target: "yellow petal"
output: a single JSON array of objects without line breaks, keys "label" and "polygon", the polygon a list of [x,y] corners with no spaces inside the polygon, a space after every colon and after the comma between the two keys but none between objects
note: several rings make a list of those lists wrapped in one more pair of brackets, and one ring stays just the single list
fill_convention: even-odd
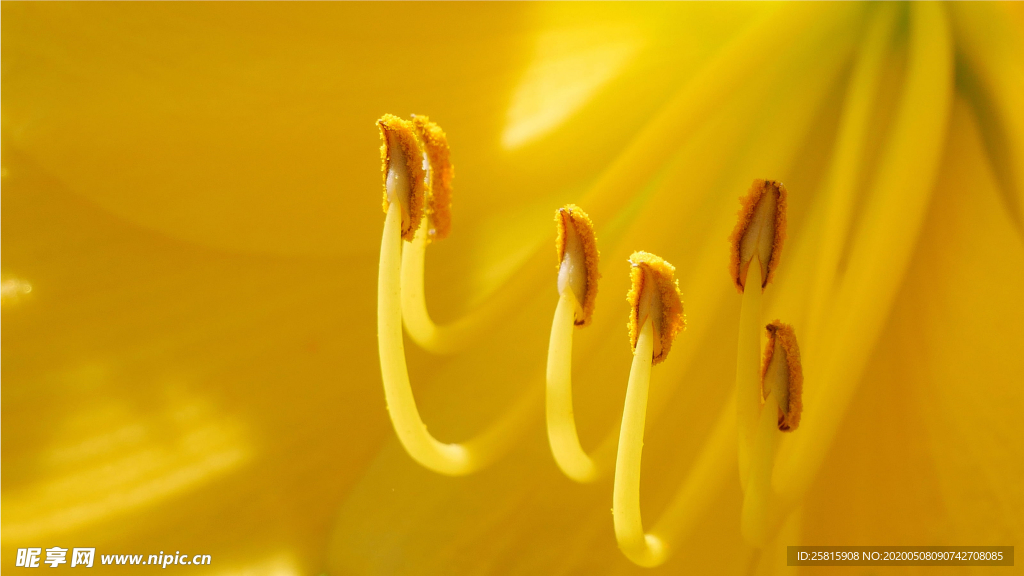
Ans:
[{"label": "yellow petal", "polygon": [[931,209],[905,283],[858,392],[805,507],[805,543],[842,540],[881,545],[910,545],[923,541],[946,544],[974,539],[987,542],[1019,540],[1024,534],[1024,503],[1018,491],[1024,451],[1019,415],[1024,408],[1024,393],[1018,384],[1024,367],[1020,287],[1024,280],[1024,246],[1003,201],[973,113],[962,98],[954,106],[948,142]]}]

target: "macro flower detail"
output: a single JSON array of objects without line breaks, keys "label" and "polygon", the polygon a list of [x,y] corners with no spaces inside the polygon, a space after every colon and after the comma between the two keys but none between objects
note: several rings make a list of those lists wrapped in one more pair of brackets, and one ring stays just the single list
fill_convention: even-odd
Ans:
[{"label": "macro flower detail", "polygon": [[[211,553],[210,574],[349,575],[410,574],[773,574],[787,571],[786,546],[806,544],[918,545],[1022,542],[1024,313],[1018,289],[1024,282],[1024,7],[1019,3],[8,3],[3,3],[2,278],[3,282],[2,557],[13,563],[18,549],[96,547],[96,553]],[[614,518],[615,471],[633,352],[625,327],[631,254],[639,249],[671,261],[686,310],[686,328],[650,373],[637,497],[621,546]],[[738,294],[730,265],[738,201],[759,178],[784,183],[787,192],[785,249],[768,285]],[[412,124],[423,183],[421,218],[392,222],[385,331],[378,332],[382,236],[380,129],[369,124],[387,111]],[[552,213],[570,203],[588,213],[600,254],[594,312],[580,329],[572,305],[560,311]],[[799,342],[802,387],[799,426],[783,433],[765,365],[766,325],[775,318],[790,326]],[[393,360],[403,361],[410,402],[389,413],[379,335]],[[392,419],[412,404],[420,420],[405,430],[422,442],[434,470],[411,458]],[[754,412],[748,449],[739,440],[741,401]],[[447,148],[454,202],[445,213],[442,154]],[[743,316],[746,300],[760,296],[756,323]],[[749,372],[737,383],[740,338]],[[389,387],[404,377],[391,363]]]}]

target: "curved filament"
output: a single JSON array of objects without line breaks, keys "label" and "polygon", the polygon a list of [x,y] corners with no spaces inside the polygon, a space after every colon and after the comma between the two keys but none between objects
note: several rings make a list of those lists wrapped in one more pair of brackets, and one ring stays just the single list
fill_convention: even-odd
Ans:
[{"label": "curved filament", "polygon": [[400,288],[401,220],[400,207],[396,202],[388,210],[383,233],[378,281],[378,345],[385,396],[390,417],[399,440],[411,457],[425,467],[438,473],[456,476],[472,473],[484,467],[506,451],[530,422],[540,392],[539,388],[525,392],[506,414],[482,433],[466,443],[444,443],[437,440],[429,433],[419,414],[411,389],[404,351]]},{"label": "curved filament", "polygon": [[599,477],[601,472],[596,461],[585,453],[580,443],[574,418],[571,381],[572,348],[574,325],[574,314],[578,304],[572,290],[566,288],[561,294],[554,316],[549,342],[546,377],[547,382],[546,415],[549,444],[557,465],[569,478],[582,483],[591,482]]}]

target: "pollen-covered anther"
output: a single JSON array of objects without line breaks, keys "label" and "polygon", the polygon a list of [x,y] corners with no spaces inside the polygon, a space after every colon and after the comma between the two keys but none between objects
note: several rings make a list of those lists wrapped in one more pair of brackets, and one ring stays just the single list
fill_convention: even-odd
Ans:
[{"label": "pollen-covered anther", "polygon": [[762,397],[767,398],[771,393],[776,396],[778,407],[778,427],[780,431],[788,432],[796,429],[800,422],[802,407],[802,390],[803,380],[800,353],[793,327],[776,320],[766,326],[767,340],[761,372]]},{"label": "pollen-covered anther", "polygon": [[626,298],[631,308],[628,325],[631,346],[635,354],[641,328],[648,319],[652,320],[654,337],[653,352],[653,365],[662,362],[667,356],[674,338],[684,327],[685,323],[681,296],[678,283],[674,278],[674,267],[658,256],[643,251],[633,252],[629,259],[631,267],[631,288]]},{"label": "pollen-covered anther", "polygon": [[557,210],[555,215],[556,229],[556,252],[558,260],[558,291],[571,290],[578,305],[574,315],[574,324],[580,328],[590,323],[595,306],[599,277],[598,264],[599,256],[593,225],[589,217],[582,209],[571,203]]},{"label": "pollen-covered anther", "polygon": [[747,195],[740,199],[741,206],[738,215],[737,225],[730,237],[730,273],[740,294],[744,291],[748,269],[755,257],[761,264],[762,289],[772,281],[774,273],[778,266],[786,231],[787,191],[783,184],[777,181],[759,179],[754,181]]},{"label": "pollen-covered anther", "polygon": [[452,183],[454,175],[454,168],[451,162],[447,138],[443,130],[426,116],[413,114],[413,124],[423,146],[426,173],[425,177],[428,194],[426,210],[428,226],[427,237],[430,241],[442,240],[448,236],[451,226]]},{"label": "pollen-covered anther", "polygon": [[411,241],[423,215],[425,201],[425,172],[422,159],[423,154],[412,122],[390,114],[386,114],[377,121],[382,141],[381,151],[384,188],[383,208],[386,214],[392,202],[398,202],[402,210],[402,238]]}]

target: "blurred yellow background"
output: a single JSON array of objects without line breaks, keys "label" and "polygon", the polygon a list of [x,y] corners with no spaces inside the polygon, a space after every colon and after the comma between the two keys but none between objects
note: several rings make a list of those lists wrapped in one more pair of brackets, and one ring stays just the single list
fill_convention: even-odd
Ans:
[{"label": "blurred yellow background", "polygon": [[[17,547],[97,547],[97,554],[211,553],[213,565],[172,569],[215,574],[622,574],[643,572],[618,553],[609,514],[611,481],[579,486],[561,476],[548,451],[540,404],[536,424],[507,457],[474,477],[446,478],[419,468],[398,446],[385,410],[376,349],[375,289],[381,227],[378,116],[426,113],[446,130],[456,171],[453,235],[429,250],[427,299],[438,320],[456,319],[505,282],[535,250],[551,250],[553,209],[585,193],[634,144],[693,83],[728,73],[718,59],[745,30],[783,9],[803,17],[692,126],[681,127],[622,192],[617,213],[597,224],[604,273],[594,327],[578,335],[576,411],[584,447],[594,446],[620,416],[630,356],[625,324],[626,254],[635,248],[657,252],[678,266],[689,326],[661,377],[681,384],[651,390],[666,416],[647,424],[642,501],[645,517],[656,518],[687,471],[731,390],[739,302],[726,274],[726,239],[738,196],[755,176],[782,179],[791,193],[789,265],[813,260],[846,129],[861,128],[865,147],[847,182],[854,195],[849,254],[881,223],[899,242],[865,263],[864,285],[835,290],[863,304],[842,313],[872,319],[855,339],[820,339],[804,351],[845,358],[851,393],[825,429],[823,460],[810,468],[814,482],[778,541],[784,544],[1021,544],[1024,529],[1024,12],[1019,4],[949,4],[928,8],[934,31],[921,23],[919,7],[821,3],[801,8],[768,4],[2,3],[2,570],[13,570]],[[548,328],[557,297],[552,273],[492,335],[462,355],[438,358],[406,344],[414,388],[430,432],[449,441],[462,440],[489,422],[525,387],[541,385]],[[714,495],[713,512],[661,573],[790,573],[775,547],[762,553],[744,544],[739,533],[739,482]],[[808,313],[808,267],[781,270],[782,293],[767,305],[800,328]],[[892,11],[883,60],[865,89],[856,70],[867,32],[882,10]],[[885,222],[871,215],[907,189],[919,199]],[[868,110],[855,127],[846,120],[859,86]],[[915,39],[928,37],[943,51],[914,51]]]}]

